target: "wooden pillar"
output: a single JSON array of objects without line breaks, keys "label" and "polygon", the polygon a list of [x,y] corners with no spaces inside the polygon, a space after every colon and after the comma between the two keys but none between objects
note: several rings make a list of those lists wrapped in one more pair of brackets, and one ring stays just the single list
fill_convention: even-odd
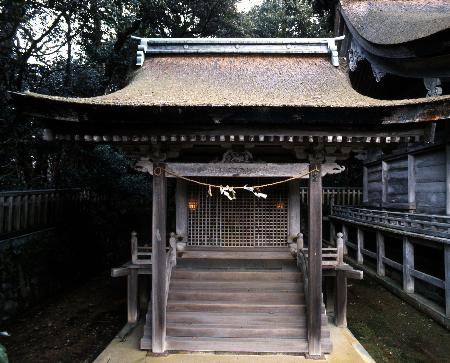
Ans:
[{"label": "wooden pillar", "polygon": [[339,327],[346,327],[347,325],[346,313],[347,307],[347,278],[344,270],[336,269],[336,276],[335,299],[335,306],[334,310],[335,314],[335,325]]},{"label": "wooden pillar", "polygon": [[335,246],[336,244],[336,230],[334,222],[333,223],[330,219],[329,222],[329,241],[331,245]]},{"label": "wooden pillar", "polygon": [[315,172],[312,172],[309,176],[309,231],[308,262],[309,280],[308,313],[308,347],[310,356],[321,356],[321,317],[322,295],[322,196],[322,190],[321,167],[320,163],[310,163],[310,170],[319,169]]},{"label": "wooden pillar", "polygon": [[358,228],[357,229],[357,263],[359,264],[363,264],[363,257],[362,250],[364,247],[364,232],[362,229]]},{"label": "wooden pillar", "polygon": [[364,166],[363,169],[363,204],[368,203],[368,170],[366,166]]},{"label": "wooden pillar", "polygon": [[383,204],[387,202],[388,186],[388,166],[387,162],[383,161],[382,160],[381,171],[382,186],[381,197],[381,205],[383,208]]},{"label": "wooden pillar", "polygon": [[166,325],[166,308],[165,304],[166,276],[165,277],[166,269],[166,208],[167,204],[166,195],[166,178],[164,169],[165,165],[161,163],[154,163],[153,168],[153,199],[152,222],[152,351],[155,353],[164,353],[165,349]]},{"label": "wooden pillar", "polygon": [[450,245],[446,245],[444,248],[444,252],[445,272],[445,300],[446,312],[446,316],[450,318]]},{"label": "wooden pillar", "polygon": [[414,292],[414,278],[411,274],[411,270],[414,269],[414,245],[410,242],[408,237],[403,237],[403,289],[405,292],[412,293]]},{"label": "wooden pillar", "polygon": [[188,232],[188,209],[187,184],[185,180],[178,179],[176,187],[176,234],[183,237],[183,242],[187,238]]},{"label": "wooden pillar", "polygon": [[343,242],[344,248],[344,255],[348,255],[348,250],[347,246],[348,238],[348,229],[347,225],[343,224],[342,225]]},{"label": "wooden pillar", "polygon": [[414,155],[408,155],[408,200],[410,212],[412,208],[413,209],[415,210],[416,195],[416,185],[415,164],[415,159]]},{"label": "wooden pillar", "polygon": [[127,280],[127,307],[128,323],[135,324],[138,320],[139,315],[138,308],[138,269],[131,268],[128,273]]},{"label": "wooden pillar", "polygon": [[[450,145],[448,142],[446,145],[446,214],[450,216]],[[449,135],[446,136],[449,137]]]},{"label": "wooden pillar", "polygon": [[301,232],[300,219],[300,204],[301,206],[300,197],[300,184],[298,180],[289,181],[288,211],[288,235],[291,237],[296,237]]},{"label": "wooden pillar", "polygon": [[324,278],[325,282],[325,286],[326,292],[325,291],[326,301],[326,309],[327,315],[329,315],[334,314],[335,296],[335,278],[331,276]]},{"label": "wooden pillar", "polygon": [[385,255],[385,252],[384,237],[381,232],[377,231],[376,234],[377,255],[377,274],[380,276],[385,276],[385,267],[383,259]]}]

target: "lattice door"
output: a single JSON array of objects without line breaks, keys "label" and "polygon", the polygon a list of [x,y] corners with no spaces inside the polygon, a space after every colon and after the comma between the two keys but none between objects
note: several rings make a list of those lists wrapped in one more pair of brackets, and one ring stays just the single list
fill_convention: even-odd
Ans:
[{"label": "lattice door", "polygon": [[[200,247],[278,247],[287,245],[288,225],[288,204],[287,189],[284,185],[263,190],[268,194],[267,199],[258,198],[248,191],[239,190],[236,200],[231,201],[215,192],[213,197],[208,197],[206,187],[191,185],[188,196],[191,201],[198,204],[197,209],[189,210],[188,225],[188,245]],[[238,180],[227,181],[221,180],[210,181],[215,184],[234,185],[248,182],[249,185],[255,184],[255,180],[251,181]]]}]

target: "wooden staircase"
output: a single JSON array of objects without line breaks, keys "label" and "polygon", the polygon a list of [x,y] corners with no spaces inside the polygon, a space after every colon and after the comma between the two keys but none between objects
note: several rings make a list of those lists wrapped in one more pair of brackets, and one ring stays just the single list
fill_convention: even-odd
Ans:
[{"label": "wooden staircase", "polygon": [[[196,267],[196,263],[185,266],[179,264],[173,272],[170,284],[167,309],[166,349],[170,351],[203,351],[308,353],[305,299],[301,273],[296,270],[295,266],[287,269],[285,263],[280,264],[280,268],[248,269],[244,267],[219,268],[210,260],[212,268]],[[330,333],[327,327],[327,320],[323,306],[322,321],[322,349],[325,354],[331,351]]]}]

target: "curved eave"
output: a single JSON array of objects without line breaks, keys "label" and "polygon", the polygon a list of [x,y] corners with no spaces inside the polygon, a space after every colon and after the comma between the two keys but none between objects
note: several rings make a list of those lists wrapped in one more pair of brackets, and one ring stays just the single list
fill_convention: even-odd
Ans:
[{"label": "curved eave", "polygon": [[398,45],[423,39],[450,28],[450,3],[446,0],[379,0],[375,1],[369,0],[340,0],[342,12],[362,37],[372,44],[385,46]]},{"label": "curved eave", "polygon": [[272,124],[276,126],[287,125],[305,125],[312,124],[316,126],[338,125],[342,126],[349,125],[355,126],[402,124],[428,122],[434,122],[450,118],[450,96],[445,96],[410,100],[392,101],[380,101],[378,105],[348,107],[330,106],[315,107],[310,105],[196,105],[145,105],[86,103],[88,102],[74,102],[70,99],[64,99],[57,97],[44,97],[31,94],[11,93],[20,114],[37,117],[52,123],[64,121],[87,124],[120,125],[141,125],[147,127],[152,127],[182,124],[189,121],[196,125],[218,123],[232,123]]}]

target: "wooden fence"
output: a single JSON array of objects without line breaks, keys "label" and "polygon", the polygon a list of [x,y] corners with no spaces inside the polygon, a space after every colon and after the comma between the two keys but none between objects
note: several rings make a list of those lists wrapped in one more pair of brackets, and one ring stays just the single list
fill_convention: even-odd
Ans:
[{"label": "wooden fence", "polygon": [[[360,205],[362,202],[362,197],[363,193],[362,188],[356,187],[324,187],[322,192],[323,196],[323,203],[325,206],[336,205]],[[301,203],[308,204],[308,187],[301,187],[300,190],[301,199]]]},{"label": "wooden fence", "polygon": [[[450,216],[404,213],[351,207],[333,206],[331,210],[330,221],[330,236],[334,234],[336,229],[336,224],[340,222],[346,248],[353,249],[355,256],[353,262],[365,268],[369,274],[383,282],[388,284],[391,290],[420,309],[429,314],[450,329]],[[427,247],[436,251],[443,256],[432,263],[444,263],[444,277],[440,278],[419,270],[415,262],[416,257],[414,250],[417,245]],[[444,303],[439,307],[415,290],[415,281],[420,281],[443,291]],[[400,261],[387,254],[387,238],[394,238],[401,241],[402,252]],[[397,287],[393,281],[386,273],[387,267],[401,275],[401,288]],[[376,246],[369,249],[365,242],[365,233],[374,233]],[[349,227],[356,228],[355,239],[349,238]],[[373,260],[375,268],[365,264],[366,257]]]},{"label": "wooden fence", "polygon": [[89,199],[89,193],[78,189],[55,189],[51,190],[10,191],[6,192],[0,192],[0,238],[26,233],[54,226],[62,214],[63,208],[79,206],[83,199]]}]

